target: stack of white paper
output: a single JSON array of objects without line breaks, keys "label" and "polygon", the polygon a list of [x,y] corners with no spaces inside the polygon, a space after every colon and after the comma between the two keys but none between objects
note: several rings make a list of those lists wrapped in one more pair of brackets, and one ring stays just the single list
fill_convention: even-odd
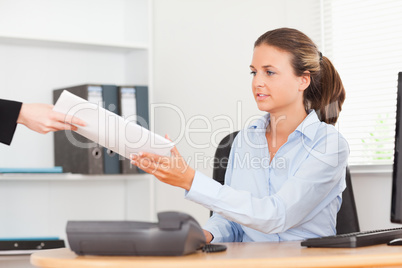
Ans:
[{"label": "stack of white paper", "polygon": [[[87,125],[84,127],[78,126],[77,133],[129,159],[131,153],[148,152],[160,155],[170,155],[170,150],[174,147],[174,143],[140,126],[132,121],[126,120],[122,117],[103,108],[99,104],[91,103],[65,90],[58,99],[53,110],[79,118],[86,122]],[[78,146],[92,146],[89,144],[83,144],[78,143]],[[69,134],[68,138],[72,142],[73,136]]]}]

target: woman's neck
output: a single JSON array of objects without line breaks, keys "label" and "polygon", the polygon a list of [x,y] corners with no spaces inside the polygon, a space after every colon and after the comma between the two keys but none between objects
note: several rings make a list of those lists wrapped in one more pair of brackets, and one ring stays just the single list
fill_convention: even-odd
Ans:
[{"label": "woman's neck", "polygon": [[269,124],[267,128],[267,132],[269,132],[271,137],[273,136],[287,138],[303,121],[307,117],[307,113],[304,109],[296,112],[284,113],[270,113],[270,120]]}]

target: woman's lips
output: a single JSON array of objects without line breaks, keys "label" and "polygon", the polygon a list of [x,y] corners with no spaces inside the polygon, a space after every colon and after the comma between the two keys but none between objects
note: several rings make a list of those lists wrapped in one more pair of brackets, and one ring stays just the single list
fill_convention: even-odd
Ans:
[{"label": "woman's lips", "polygon": [[259,93],[255,94],[258,96],[256,97],[258,101],[261,101],[267,99],[270,95]]}]

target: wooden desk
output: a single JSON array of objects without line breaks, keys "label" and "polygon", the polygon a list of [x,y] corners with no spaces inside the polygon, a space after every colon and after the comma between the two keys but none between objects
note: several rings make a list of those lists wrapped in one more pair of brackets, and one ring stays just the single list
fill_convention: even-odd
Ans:
[{"label": "wooden desk", "polygon": [[86,268],[90,267],[115,268],[128,268],[139,267],[143,268],[164,267],[173,268],[188,267],[192,268],[221,267],[240,268],[249,267],[257,268],[262,267],[376,267],[384,267],[397,266],[402,267],[402,246],[395,246],[379,245],[354,249],[322,249],[301,247],[299,242],[283,242],[279,243],[227,243],[228,248],[227,251],[218,253],[207,253],[199,252],[185,256],[175,257],[119,257],[97,256],[77,256],[73,252],[66,248],[40,251],[31,255],[31,263],[36,266],[44,268],[63,267]]},{"label": "wooden desk", "polygon": [[30,258],[29,254],[25,255],[2,255],[4,254],[0,255],[0,267],[11,268],[21,268],[32,267],[30,264]]}]

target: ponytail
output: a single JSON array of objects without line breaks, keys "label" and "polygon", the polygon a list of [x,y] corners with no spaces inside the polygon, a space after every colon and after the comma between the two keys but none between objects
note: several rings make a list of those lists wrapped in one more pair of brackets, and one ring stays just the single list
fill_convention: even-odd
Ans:
[{"label": "ponytail", "polygon": [[319,52],[317,47],[311,39],[303,33],[295,29],[287,28],[280,28],[267,32],[259,37],[255,43],[254,47],[264,44],[273,46],[288,52],[292,54],[292,65],[294,72],[297,76],[301,76],[307,72],[310,72],[310,84],[303,93],[305,110],[314,109],[320,120],[329,124],[335,125],[339,116],[345,97],[345,90],[340,77],[330,60]]},{"label": "ponytail", "polygon": [[320,61],[320,70],[319,74],[313,75],[311,77],[311,82],[309,87],[304,92],[304,105],[306,110],[311,109],[315,110],[320,120],[329,124],[335,125],[339,116],[346,95],[341,78],[331,62],[327,57],[323,56]]}]

